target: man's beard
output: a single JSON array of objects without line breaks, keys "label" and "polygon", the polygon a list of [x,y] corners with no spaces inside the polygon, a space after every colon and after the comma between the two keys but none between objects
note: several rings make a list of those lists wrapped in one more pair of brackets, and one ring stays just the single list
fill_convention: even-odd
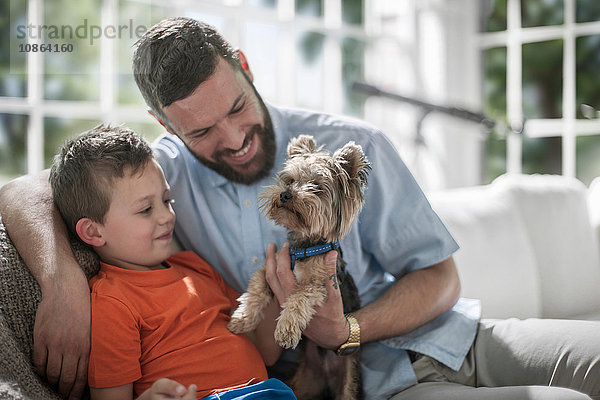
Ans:
[{"label": "man's beard", "polygon": [[[212,156],[217,161],[210,161],[201,157],[196,154],[188,147],[188,149],[202,164],[218,173],[230,181],[249,185],[260,180],[268,175],[273,167],[275,158],[276,148],[275,135],[271,119],[267,109],[264,103],[256,91],[255,92],[263,113],[263,126],[257,125],[253,126],[248,132],[240,149],[245,147],[251,141],[260,138],[261,148],[259,148],[255,156],[249,163],[260,163],[258,170],[252,174],[240,172],[228,165],[221,157],[227,154],[236,152],[232,150],[222,150]],[[237,167],[243,171],[244,166],[242,165]]]}]

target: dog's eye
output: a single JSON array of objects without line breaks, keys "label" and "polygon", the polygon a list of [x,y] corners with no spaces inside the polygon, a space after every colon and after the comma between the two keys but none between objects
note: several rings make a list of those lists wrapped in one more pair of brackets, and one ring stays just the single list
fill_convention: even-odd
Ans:
[{"label": "dog's eye", "polygon": [[280,182],[285,185],[290,185],[294,183],[294,179],[288,176],[285,176],[280,178]]}]

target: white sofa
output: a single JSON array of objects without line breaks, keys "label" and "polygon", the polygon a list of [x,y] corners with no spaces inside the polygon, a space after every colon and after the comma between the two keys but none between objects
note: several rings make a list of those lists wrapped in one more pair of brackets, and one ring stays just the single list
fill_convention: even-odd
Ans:
[{"label": "white sofa", "polygon": [[576,179],[553,175],[504,175],[487,185],[428,193],[429,200],[461,247],[455,257],[462,285],[462,297],[481,299],[483,318],[530,317],[600,319],[600,264],[598,235],[600,224],[600,177],[593,181],[589,188]]}]

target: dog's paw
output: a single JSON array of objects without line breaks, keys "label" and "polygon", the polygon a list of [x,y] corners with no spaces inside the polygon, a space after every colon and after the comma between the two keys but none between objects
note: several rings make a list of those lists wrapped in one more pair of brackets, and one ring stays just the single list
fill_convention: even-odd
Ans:
[{"label": "dog's paw", "polygon": [[274,337],[278,345],[285,349],[297,347],[301,339],[302,333],[300,327],[293,321],[286,320],[280,318],[275,328]]},{"label": "dog's paw", "polygon": [[232,317],[227,327],[232,333],[239,334],[244,333],[249,331],[250,330],[246,330],[248,325],[243,318]]}]

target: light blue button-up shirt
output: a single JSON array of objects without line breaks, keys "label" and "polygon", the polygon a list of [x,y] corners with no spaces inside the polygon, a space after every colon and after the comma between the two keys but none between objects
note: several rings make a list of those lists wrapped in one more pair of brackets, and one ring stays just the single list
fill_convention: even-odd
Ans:
[{"label": "light blue button-up shirt", "polygon": [[[451,256],[459,247],[433,210],[402,160],[384,134],[362,121],[306,111],[280,108],[268,105],[276,136],[277,153],[273,170],[269,176],[252,185],[233,183],[201,164],[175,135],[162,135],[153,145],[170,187],[177,218],[175,232],[183,247],[195,251],[221,273],[226,282],[243,293],[253,272],[263,264],[267,245],[273,241],[279,248],[286,239],[286,231],[265,218],[257,209],[257,199],[264,186],[273,184],[275,175],[282,167],[286,159],[286,146],[290,139],[301,134],[312,134],[319,145],[332,152],[352,140],[361,146],[372,166],[367,182],[364,208],[347,236],[340,241],[347,267],[357,284],[363,305],[375,300],[395,281],[409,272],[433,265]],[[412,350],[432,357],[454,369],[459,368],[474,339],[480,312],[479,302],[462,298],[452,309],[429,323],[406,335],[362,346],[363,385],[368,399],[385,399],[417,382],[406,350]]]}]

